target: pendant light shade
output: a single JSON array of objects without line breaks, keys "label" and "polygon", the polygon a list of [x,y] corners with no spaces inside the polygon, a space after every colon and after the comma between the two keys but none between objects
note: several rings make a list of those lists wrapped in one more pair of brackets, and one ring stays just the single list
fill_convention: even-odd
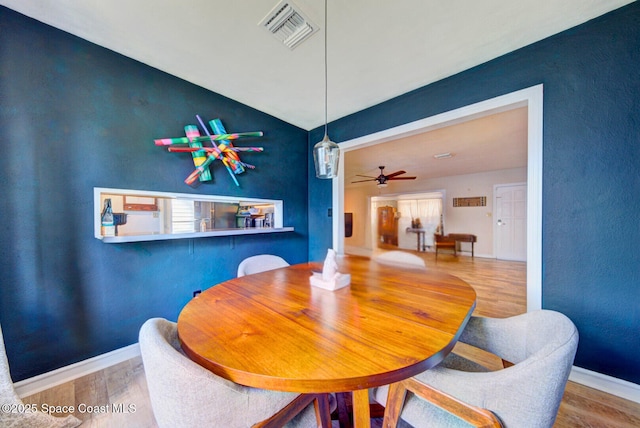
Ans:
[{"label": "pendant light shade", "polygon": [[322,179],[331,179],[337,177],[339,161],[339,156],[340,150],[338,144],[330,140],[327,134],[325,133],[323,140],[319,142],[314,146],[313,151],[314,160],[316,172],[316,177]]},{"label": "pendant light shade", "polygon": [[338,173],[339,158],[340,150],[338,145],[329,139],[327,129],[327,91],[328,93],[327,84],[327,0],[325,0],[324,56],[325,78],[325,127],[324,138],[314,146],[313,151],[314,161],[316,173],[316,177],[322,179],[331,179],[337,177]]}]

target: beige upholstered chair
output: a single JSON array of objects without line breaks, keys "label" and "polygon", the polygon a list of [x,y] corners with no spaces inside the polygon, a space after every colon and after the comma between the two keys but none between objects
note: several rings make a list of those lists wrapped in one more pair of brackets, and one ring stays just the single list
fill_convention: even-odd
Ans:
[{"label": "beige upholstered chair", "polygon": [[[578,342],[578,332],[573,323],[563,314],[548,310],[540,310],[504,319],[472,317],[461,336],[460,341],[490,352],[503,359],[506,368],[490,372],[480,365],[453,354],[448,357],[439,365],[399,384],[378,388],[372,392],[375,400],[386,406],[389,422],[399,417],[415,427],[469,426],[463,419],[477,426],[498,426],[535,428],[553,426],[575,355]],[[407,390],[412,392],[404,402]]]},{"label": "beige upholstered chair", "polygon": [[[3,410],[0,414],[0,426],[4,428],[69,428],[78,426],[82,423],[80,420],[71,415],[62,418],[53,416],[39,411],[24,411],[25,407],[24,404],[15,391],[11,377],[1,328],[0,329],[0,402],[3,406]],[[5,408],[10,410],[5,412]]]},{"label": "beige upholstered chair", "polygon": [[376,256],[374,258],[377,262],[387,264],[399,265],[403,265],[409,267],[414,267],[427,268],[424,260],[418,256],[414,254],[402,251],[393,251],[387,251]]},{"label": "beige upholstered chair", "polygon": [[[316,427],[320,425],[317,421],[314,406],[309,404],[314,401],[314,396],[264,390],[243,386],[219,377],[191,360],[182,351],[178,340],[176,323],[160,318],[154,318],[144,322],[139,334],[139,342],[153,413],[160,428],[172,428],[176,427],[189,428],[214,427],[239,428],[280,426],[289,420],[289,415],[294,415],[286,427]],[[278,418],[284,415],[284,419],[273,425],[268,425],[273,421],[265,422],[274,415]],[[323,404],[316,402],[321,406],[326,405],[326,415],[329,420],[329,405],[328,401]],[[330,419],[325,425],[330,426]],[[282,412],[287,406],[291,407]]]},{"label": "beige upholstered chair", "polygon": [[279,268],[289,266],[289,263],[279,256],[267,254],[259,255],[246,258],[238,265],[237,277],[241,277],[243,276],[261,272]]}]

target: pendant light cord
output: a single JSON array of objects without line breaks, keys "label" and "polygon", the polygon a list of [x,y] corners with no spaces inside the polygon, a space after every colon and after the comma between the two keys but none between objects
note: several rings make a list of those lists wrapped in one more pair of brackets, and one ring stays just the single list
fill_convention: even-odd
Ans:
[{"label": "pendant light cord", "polygon": [[328,136],[328,115],[327,113],[328,109],[327,105],[328,105],[328,77],[327,56],[327,0],[325,0],[324,4],[325,8],[324,21],[325,19],[324,44],[324,56],[325,90],[325,140]]}]

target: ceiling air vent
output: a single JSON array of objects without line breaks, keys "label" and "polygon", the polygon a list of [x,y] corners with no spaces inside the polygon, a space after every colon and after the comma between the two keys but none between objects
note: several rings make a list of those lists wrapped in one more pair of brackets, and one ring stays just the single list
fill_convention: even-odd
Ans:
[{"label": "ceiling air vent", "polygon": [[258,24],[267,30],[278,40],[290,49],[293,49],[317,31],[319,27],[310,21],[300,10],[298,6],[294,5],[291,1],[283,0],[275,6],[265,18]]}]

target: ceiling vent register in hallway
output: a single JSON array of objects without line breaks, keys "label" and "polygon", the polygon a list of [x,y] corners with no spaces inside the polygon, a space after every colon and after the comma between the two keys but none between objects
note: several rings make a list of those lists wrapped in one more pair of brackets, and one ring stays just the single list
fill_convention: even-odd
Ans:
[{"label": "ceiling vent register in hallway", "polygon": [[298,6],[294,5],[291,1],[283,0],[275,6],[263,20],[258,24],[267,30],[278,40],[290,49],[293,49],[309,37],[319,29],[317,25],[311,22],[300,10]]}]

